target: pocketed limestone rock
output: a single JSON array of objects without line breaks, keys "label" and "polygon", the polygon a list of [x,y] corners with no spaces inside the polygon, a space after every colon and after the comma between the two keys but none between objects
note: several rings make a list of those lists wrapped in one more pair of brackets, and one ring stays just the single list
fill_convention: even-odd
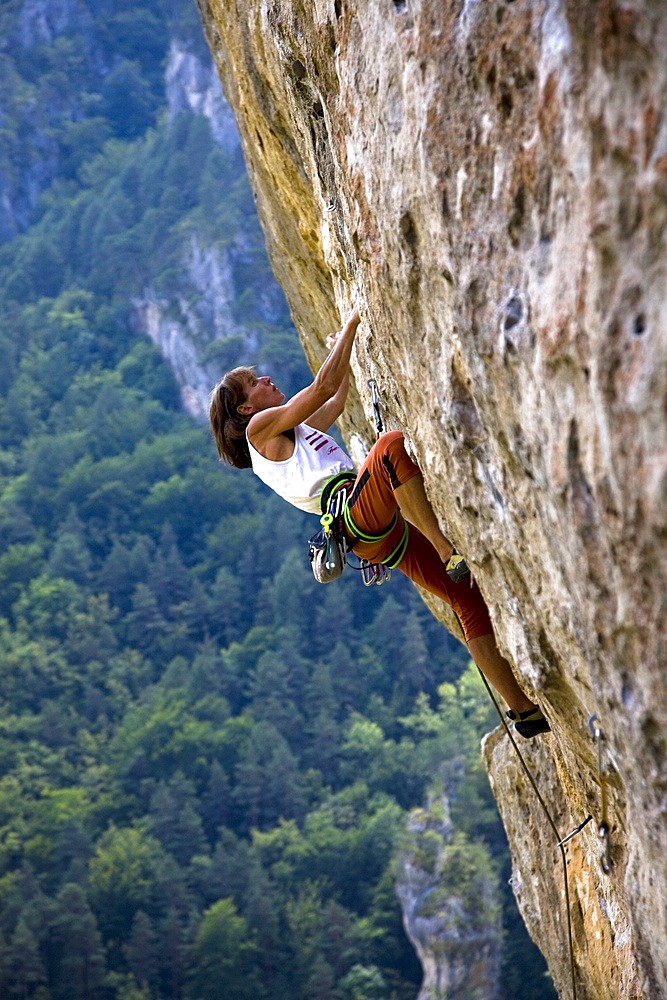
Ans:
[{"label": "pocketed limestone rock", "polygon": [[[443,527],[467,560],[489,605],[499,641],[526,689],[545,708],[554,732],[529,749],[565,832],[600,807],[596,752],[586,719],[597,713],[614,763],[610,807],[613,871],[600,873],[597,841],[591,824],[570,849],[579,1000],[667,997],[667,699],[664,686],[667,657],[667,336],[665,224],[667,215],[667,6],[657,0],[540,1],[404,0],[199,0],[208,38],[237,119],[274,270],[285,291],[312,368],[325,356],[325,340],[356,298],[363,317],[354,361],[357,389],[342,427],[346,436],[373,440],[368,378],[374,378],[382,394],[388,425],[404,429]],[[559,864],[547,857],[540,812],[501,744],[487,755],[515,860],[517,895],[530,932],[540,944],[563,997],[570,993],[561,922],[562,885]]]}]

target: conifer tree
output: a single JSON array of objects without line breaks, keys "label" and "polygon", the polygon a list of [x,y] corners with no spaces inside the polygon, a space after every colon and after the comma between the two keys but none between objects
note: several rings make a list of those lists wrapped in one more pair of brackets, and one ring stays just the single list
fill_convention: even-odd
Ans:
[{"label": "conifer tree", "polygon": [[225,770],[218,760],[214,760],[210,769],[207,787],[201,799],[201,814],[204,831],[209,843],[213,844],[217,838],[219,828],[226,825],[230,818],[231,800],[231,788],[229,779]]},{"label": "conifer tree", "polygon": [[202,822],[195,805],[196,799],[193,784],[177,771],[168,784],[160,782],[150,801],[150,830],[175,859],[179,865],[186,867],[193,856],[204,852],[206,843],[203,833]]},{"label": "conifer tree", "polygon": [[57,897],[58,911],[54,923],[54,935],[59,947],[57,986],[53,993],[58,1000],[93,1000],[98,994],[103,983],[105,967],[105,954],[97,924],[82,887],[78,884],[68,883],[63,886]]},{"label": "conifer tree", "polygon": [[40,952],[38,943],[24,916],[20,915],[15,928],[11,935],[4,963],[4,974],[8,997],[24,1000],[35,996],[37,990],[47,982],[47,973]]},{"label": "conifer tree", "polygon": [[194,946],[192,967],[186,994],[189,1000],[228,1000],[232,997],[236,1000],[259,1000],[264,994],[257,967],[257,946],[251,936],[245,919],[238,915],[231,899],[222,899],[205,911]]},{"label": "conifer tree", "polygon": [[157,936],[152,920],[141,908],[135,913],[129,937],[123,949],[129,968],[141,988],[150,989],[155,987],[158,973]]}]

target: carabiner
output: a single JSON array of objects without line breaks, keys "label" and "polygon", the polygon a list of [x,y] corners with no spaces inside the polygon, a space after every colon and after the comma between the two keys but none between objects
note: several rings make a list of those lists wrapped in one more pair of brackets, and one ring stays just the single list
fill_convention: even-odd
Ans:
[{"label": "carabiner", "polygon": [[324,529],[326,535],[328,535],[331,531],[331,526],[334,520],[332,513],[326,513],[321,516],[320,521]]}]

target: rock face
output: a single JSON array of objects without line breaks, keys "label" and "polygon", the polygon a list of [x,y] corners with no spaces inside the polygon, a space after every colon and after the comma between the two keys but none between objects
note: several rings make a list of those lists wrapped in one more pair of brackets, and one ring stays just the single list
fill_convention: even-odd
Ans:
[{"label": "rock face", "polygon": [[[515,0],[312,0],[198,0],[208,37],[237,120],[274,266],[313,367],[324,357],[324,341],[356,296],[364,317],[354,363],[358,390],[343,431],[372,439],[367,378],[377,380],[391,423],[405,430],[445,530],[468,559],[490,606],[499,640],[525,686],[544,705],[555,731],[525,751],[563,837],[590,813],[601,821],[596,746],[585,721],[596,712],[605,736],[613,869],[602,872],[594,822],[568,845],[577,997],[667,998],[667,701],[664,678],[667,659],[667,446],[665,428],[667,376],[666,233],[667,195],[667,8],[662,0]],[[505,736],[497,733],[486,745],[487,760],[513,849],[517,898],[562,996],[572,995],[558,848]]]},{"label": "rock face", "polygon": [[[236,294],[233,283],[230,253],[226,248],[202,247],[194,236],[185,249],[181,277],[181,289],[174,289],[170,299],[160,298],[149,290],[133,302],[137,327],[153,341],[171,366],[180,389],[183,408],[197,421],[202,422],[207,418],[209,392],[217,377],[217,365],[201,363],[207,346],[224,336],[241,335],[250,349],[254,344],[247,331],[239,329],[232,315],[232,307]],[[191,305],[192,289],[198,293],[198,299]]]}]

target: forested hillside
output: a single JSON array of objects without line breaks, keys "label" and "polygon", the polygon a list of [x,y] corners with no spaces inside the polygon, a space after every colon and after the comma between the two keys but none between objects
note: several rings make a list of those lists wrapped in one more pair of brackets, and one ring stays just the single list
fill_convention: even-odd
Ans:
[{"label": "forested hillside", "polygon": [[[269,494],[251,474],[221,468],[208,432],[183,413],[175,377],[155,346],[139,334],[136,303],[149,289],[166,302],[198,304],[181,265],[192,239],[209,248],[231,247],[234,332],[205,346],[203,361],[224,366],[255,359],[289,393],[308,375],[282,298],[267,315],[264,292],[272,282],[240,154],[217,143],[206,116],[167,108],[164,80],[171,42],[204,56],[195,10],[168,1],[15,3],[2,6],[0,171],[5,210],[0,256],[0,996],[36,1000],[413,1000],[419,988],[420,968],[402,928],[394,875],[408,810],[445,791],[458,837],[450,892],[464,895],[480,874],[496,879],[509,873],[503,836],[479,758],[479,737],[494,722],[462,648],[446,635],[398,573],[387,587],[365,590],[352,571],[330,589],[313,582],[304,547],[312,522]],[[507,892],[504,998],[542,998],[549,990],[534,957]]]}]

